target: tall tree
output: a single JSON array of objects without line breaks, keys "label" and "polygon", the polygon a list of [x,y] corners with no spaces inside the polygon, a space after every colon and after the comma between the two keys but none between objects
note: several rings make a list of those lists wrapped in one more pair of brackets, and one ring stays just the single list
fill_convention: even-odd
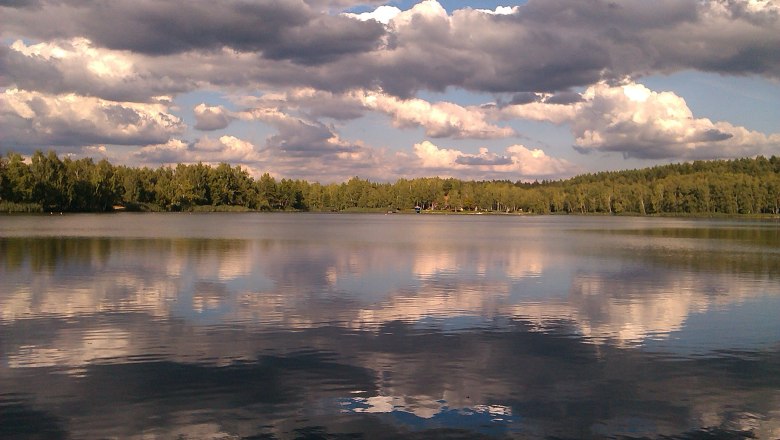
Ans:
[{"label": "tall tree", "polygon": [[33,183],[31,198],[40,203],[45,210],[51,210],[60,211],[66,208],[66,172],[64,164],[54,152],[50,151],[45,155],[40,151],[36,151],[31,158],[30,171]]}]

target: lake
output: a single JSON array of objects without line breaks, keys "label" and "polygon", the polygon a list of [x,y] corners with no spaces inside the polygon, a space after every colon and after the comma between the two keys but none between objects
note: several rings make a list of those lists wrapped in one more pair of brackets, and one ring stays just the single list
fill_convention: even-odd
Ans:
[{"label": "lake", "polygon": [[232,438],[272,439],[447,438],[681,438],[780,438],[780,224],[776,221],[554,216],[311,214],[124,214],[0,216],[0,439],[75,439]]}]

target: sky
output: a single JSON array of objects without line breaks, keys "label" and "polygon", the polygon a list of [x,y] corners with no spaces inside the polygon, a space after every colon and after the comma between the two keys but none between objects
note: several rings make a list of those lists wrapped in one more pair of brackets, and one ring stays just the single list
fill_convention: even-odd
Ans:
[{"label": "sky", "polygon": [[116,164],[155,167],[179,163],[228,163],[246,168],[254,177],[266,172],[278,178],[298,178],[325,183],[340,182],[355,176],[376,181],[435,176],[464,179],[528,181],[567,178],[581,173],[638,168],[685,161],[780,155],[780,2],[765,0],[531,0],[526,2],[462,0],[389,1],[353,0],[0,0],[0,151],[28,155],[37,150],[54,150],[61,156],[104,158]]}]

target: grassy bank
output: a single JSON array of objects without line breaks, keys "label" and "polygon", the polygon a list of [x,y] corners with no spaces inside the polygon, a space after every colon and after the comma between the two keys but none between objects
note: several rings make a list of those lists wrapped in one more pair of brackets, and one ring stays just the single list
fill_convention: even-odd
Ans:
[{"label": "grassy bank", "polygon": [[17,203],[5,201],[1,201],[0,204],[0,213],[40,213],[44,212],[43,208],[40,204],[34,203]]}]

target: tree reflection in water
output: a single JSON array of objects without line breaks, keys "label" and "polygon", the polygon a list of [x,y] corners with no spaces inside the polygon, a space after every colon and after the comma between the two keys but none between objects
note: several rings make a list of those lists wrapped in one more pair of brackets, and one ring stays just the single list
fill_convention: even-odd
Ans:
[{"label": "tree reflection in water", "polygon": [[[780,309],[780,285],[771,275],[779,260],[774,246],[757,245],[743,232],[666,233],[665,228],[686,229],[693,220],[492,217],[326,216],[148,216],[148,225],[136,225],[138,216],[82,216],[79,221],[95,223],[91,235],[66,238],[25,233],[29,225],[2,224],[0,284],[0,432],[3,438],[187,437],[336,438],[347,436],[370,438],[586,438],[621,437],[712,438],[777,437],[780,433],[780,353],[777,340],[780,328],[770,311]],[[180,237],[157,237],[143,229],[182,220]],[[695,221],[695,228],[731,229],[731,223]]]}]

